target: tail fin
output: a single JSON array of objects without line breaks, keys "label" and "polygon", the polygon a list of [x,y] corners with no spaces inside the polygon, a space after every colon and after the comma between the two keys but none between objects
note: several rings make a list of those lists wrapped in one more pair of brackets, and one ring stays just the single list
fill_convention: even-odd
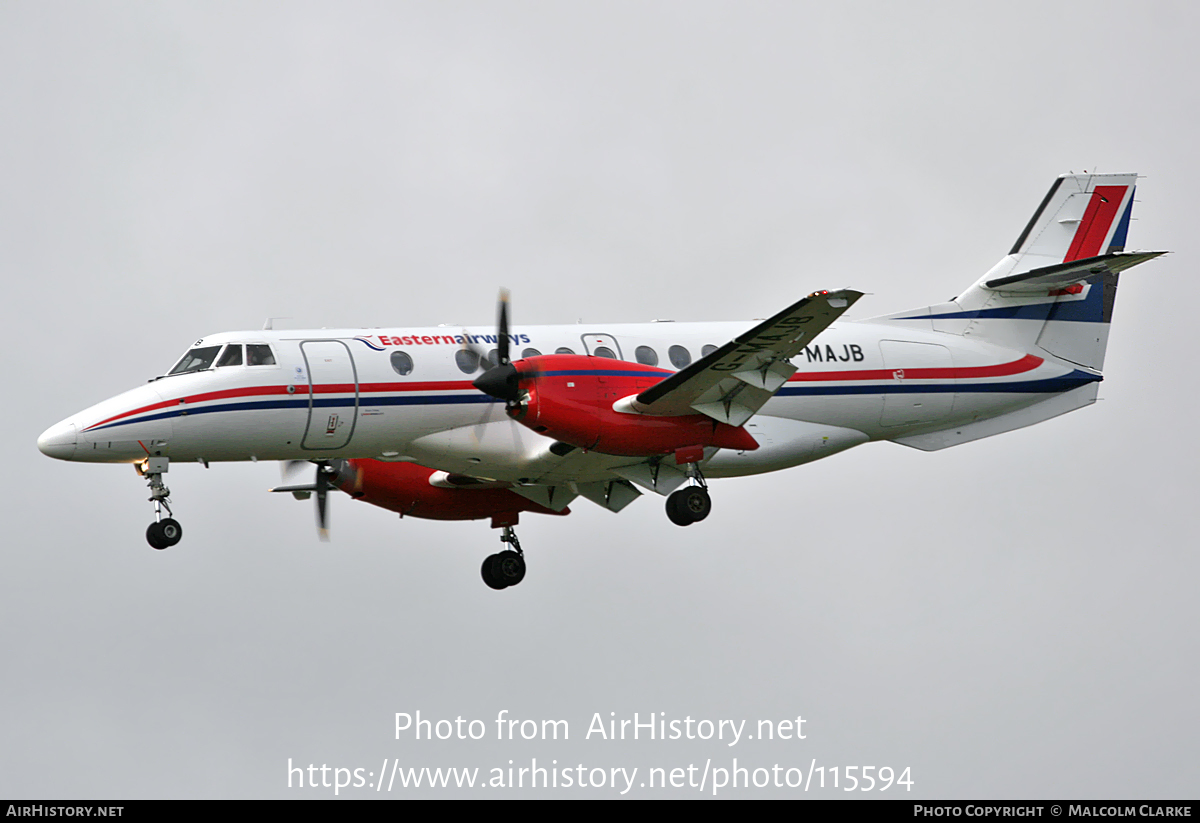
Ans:
[{"label": "tail fin", "polygon": [[1066,174],[1056,180],[1012,248],[987,274],[950,303],[930,307],[927,313],[906,312],[892,317],[897,320],[928,319],[935,330],[978,338],[1020,350],[1040,349],[1056,358],[1098,372],[1102,369],[1119,272],[1165,252],[1124,252],[1134,196],[1137,174]]},{"label": "tail fin", "polygon": [[1054,183],[1006,258],[989,273],[990,278],[1016,274],[1032,269],[1124,250],[1137,174],[1092,175],[1062,175]]}]

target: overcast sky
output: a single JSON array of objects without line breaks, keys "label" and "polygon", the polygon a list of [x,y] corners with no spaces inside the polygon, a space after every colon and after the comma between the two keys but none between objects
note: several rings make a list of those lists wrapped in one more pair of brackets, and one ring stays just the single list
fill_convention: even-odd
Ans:
[{"label": "overcast sky", "polygon": [[[0,254],[6,287],[3,506],[9,532],[0,556],[0,797],[332,797],[332,790],[288,789],[288,763],[377,771],[393,758],[408,766],[577,768],[717,768],[908,767],[914,785],[864,797],[1196,797],[1198,719],[1196,389],[1189,370],[1198,287],[1188,278],[1196,252],[1197,8],[1187,3],[741,3],[641,2],[219,3],[0,3]],[[867,291],[850,316],[862,318],[949,299],[1005,254],[1057,174],[1085,170],[1142,173],[1129,246],[1175,252],[1122,277],[1099,404],[1036,427],[930,455],[881,442],[776,475],[713,482],[713,516],[681,531],[648,495],[617,516],[581,501],[568,518],[525,517],[519,530],[530,566],[519,588],[493,593],[479,579],[481,558],[501,547],[487,524],[403,520],[340,495],[333,500],[333,542],[318,543],[310,505],[265,491],[279,480],[275,464],[173,466],[168,479],[184,542],[157,553],[143,539],[153,512],[130,467],[75,465],[44,458],[34,441],[52,423],[164,371],[195,338],[286,316],[287,327],[491,324],[497,288],[512,289],[516,324],[762,318],[819,287]],[[804,719],[805,740],[585,740],[591,718],[631,717],[722,721]],[[395,713],[488,722],[482,741],[395,739]],[[495,717],[569,721],[569,741],[496,741]],[[608,787],[537,790],[542,797],[620,796]],[[698,790],[635,787],[626,796],[695,797]],[[806,796],[803,791],[749,788],[722,796]],[[507,797],[515,790],[435,791],[434,796]],[[413,796],[355,788],[346,796]]]}]

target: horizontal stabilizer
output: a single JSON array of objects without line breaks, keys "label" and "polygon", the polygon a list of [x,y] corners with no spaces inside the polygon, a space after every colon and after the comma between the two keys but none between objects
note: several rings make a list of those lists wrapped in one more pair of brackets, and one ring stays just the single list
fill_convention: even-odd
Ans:
[{"label": "horizontal stabilizer", "polygon": [[1009,292],[1039,292],[1084,281],[1094,281],[1108,273],[1116,273],[1167,253],[1163,251],[1138,251],[1134,252],[1115,252],[1038,268],[1008,276],[987,281],[982,285],[989,290]]}]

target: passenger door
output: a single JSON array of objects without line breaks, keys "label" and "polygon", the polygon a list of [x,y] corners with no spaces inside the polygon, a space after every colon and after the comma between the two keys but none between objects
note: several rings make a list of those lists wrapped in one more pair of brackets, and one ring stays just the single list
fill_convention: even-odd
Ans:
[{"label": "passenger door", "polygon": [[342,448],[351,441],[356,423],[358,407],[358,383],[356,369],[351,352],[344,342],[335,340],[311,340],[300,343],[309,379],[309,416],[302,445],[304,449],[327,450]]}]

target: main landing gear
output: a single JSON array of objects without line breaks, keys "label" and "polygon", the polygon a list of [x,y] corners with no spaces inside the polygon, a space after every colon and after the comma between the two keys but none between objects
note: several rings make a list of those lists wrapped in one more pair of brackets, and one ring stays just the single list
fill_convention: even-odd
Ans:
[{"label": "main landing gear", "polygon": [[500,541],[513,547],[489,556],[482,563],[481,573],[483,580],[490,588],[498,590],[517,585],[523,580],[526,570],[525,562],[519,541],[512,526],[504,526]]},{"label": "main landing gear", "polygon": [[167,472],[169,463],[168,458],[152,457],[134,466],[140,475],[147,478],[151,494],[150,500],[153,504],[155,512],[155,522],[151,523],[146,532],[146,540],[154,549],[161,550],[175,545],[182,539],[182,526],[172,517],[162,518],[164,507],[168,515],[172,514],[168,500],[170,489],[162,482],[162,474]]},{"label": "main landing gear", "polygon": [[677,490],[669,495],[666,502],[666,512],[669,519],[678,526],[687,526],[705,519],[711,511],[712,506],[706,483],[699,469],[695,464],[690,464],[689,469],[690,480],[695,484]]}]

